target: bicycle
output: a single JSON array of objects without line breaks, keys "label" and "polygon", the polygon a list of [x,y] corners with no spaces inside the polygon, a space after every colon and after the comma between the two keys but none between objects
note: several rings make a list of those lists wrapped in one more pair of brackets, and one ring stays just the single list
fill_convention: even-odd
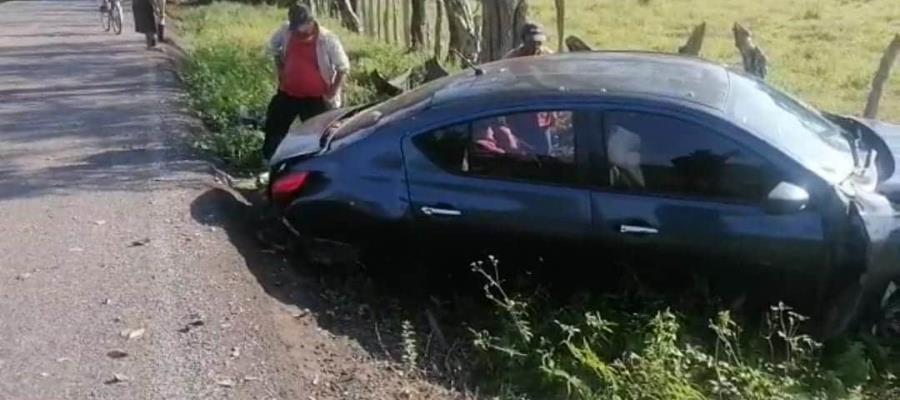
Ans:
[{"label": "bicycle", "polygon": [[104,0],[100,8],[100,13],[101,25],[108,33],[111,29],[118,35],[122,33],[123,15],[121,0]]}]

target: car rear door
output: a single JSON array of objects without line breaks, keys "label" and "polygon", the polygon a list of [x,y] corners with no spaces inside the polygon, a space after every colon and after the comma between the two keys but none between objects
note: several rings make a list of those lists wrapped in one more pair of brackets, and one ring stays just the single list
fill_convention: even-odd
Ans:
[{"label": "car rear door", "polygon": [[688,119],[676,113],[625,110],[607,110],[603,113],[601,134],[591,136],[592,181],[591,204],[594,221],[592,239],[610,246],[629,262],[653,268],[684,265],[708,267],[713,271],[729,274],[738,272],[737,266],[747,266],[752,274],[779,271],[818,271],[828,259],[823,220],[814,205],[798,212],[779,215],[767,213],[762,206],[763,199],[779,182],[791,179],[752,149],[696,118]]},{"label": "car rear door", "polygon": [[510,112],[485,118],[453,121],[409,135],[404,139],[403,146],[414,229],[419,238],[445,252],[469,256],[482,256],[486,253],[517,254],[565,253],[582,244],[591,227],[590,192],[579,183],[579,165],[575,150],[575,122],[571,111],[553,109]]}]

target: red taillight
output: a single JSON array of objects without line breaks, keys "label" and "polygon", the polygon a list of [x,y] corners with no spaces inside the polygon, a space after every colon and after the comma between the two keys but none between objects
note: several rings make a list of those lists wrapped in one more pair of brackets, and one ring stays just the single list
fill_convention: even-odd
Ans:
[{"label": "red taillight", "polygon": [[299,192],[303,189],[308,180],[309,172],[293,172],[278,178],[271,186],[271,196],[273,201],[278,204],[285,205],[295,198]]}]

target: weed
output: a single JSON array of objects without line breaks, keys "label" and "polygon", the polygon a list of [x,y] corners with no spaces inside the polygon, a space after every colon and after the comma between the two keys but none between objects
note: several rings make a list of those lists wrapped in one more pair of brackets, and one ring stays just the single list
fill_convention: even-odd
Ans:
[{"label": "weed", "polygon": [[415,329],[411,322],[408,320],[403,320],[401,324],[402,354],[402,361],[408,372],[413,372],[417,367],[419,363],[419,346]]},{"label": "weed", "polygon": [[[858,341],[833,355],[830,363],[822,363],[822,345],[801,331],[808,319],[781,303],[770,308],[759,335],[744,335],[739,322],[728,312],[720,312],[708,321],[705,329],[688,328],[695,325],[670,309],[649,310],[647,305],[656,303],[648,299],[640,300],[646,307],[637,313],[622,301],[587,301],[561,309],[548,309],[540,298],[524,299],[502,288],[497,259],[491,259],[486,263],[476,263],[472,269],[485,280],[485,294],[500,316],[493,327],[473,331],[475,347],[480,351],[479,367],[500,377],[484,383],[504,398],[519,398],[524,394],[540,398],[612,399],[754,399],[837,398],[878,399],[897,390],[885,382],[874,386],[870,377],[874,369],[863,344]],[[882,374],[886,382],[893,382],[893,374]]]},{"label": "weed", "polygon": [[818,8],[812,8],[805,11],[802,17],[802,19],[807,20],[817,20],[821,18],[821,10]]}]

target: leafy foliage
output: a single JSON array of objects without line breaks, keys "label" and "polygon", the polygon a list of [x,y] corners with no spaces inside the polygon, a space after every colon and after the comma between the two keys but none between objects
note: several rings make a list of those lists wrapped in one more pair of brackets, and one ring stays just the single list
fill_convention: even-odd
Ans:
[{"label": "leafy foliage", "polygon": [[552,307],[538,294],[527,299],[508,293],[501,285],[497,260],[491,258],[488,263],[477,263],[474,270],[486,280],[485,293],[499,315],[492,329],[473,330],[475,347],[481,351],[477,364],[486,376],[494,377],[488,383],[502,398],[619,399],[676,399],[680,400],[723,399],[767,400],[852,398],[857,399],[881,399],[898,391],[889,370],[875,370],[865,344],[853,341],[825,356],[822,345],[801,331],[807,319],[782,303],[771,307],[757,335],[744,335],[740,324],[726,310],[711,317],[703,329],[691,328],[700,324],[667,308],[655,310],[647,306],[657,303],[648,299],[643,309],[632,309],[624,299],[610,296],[561,308]]}]

